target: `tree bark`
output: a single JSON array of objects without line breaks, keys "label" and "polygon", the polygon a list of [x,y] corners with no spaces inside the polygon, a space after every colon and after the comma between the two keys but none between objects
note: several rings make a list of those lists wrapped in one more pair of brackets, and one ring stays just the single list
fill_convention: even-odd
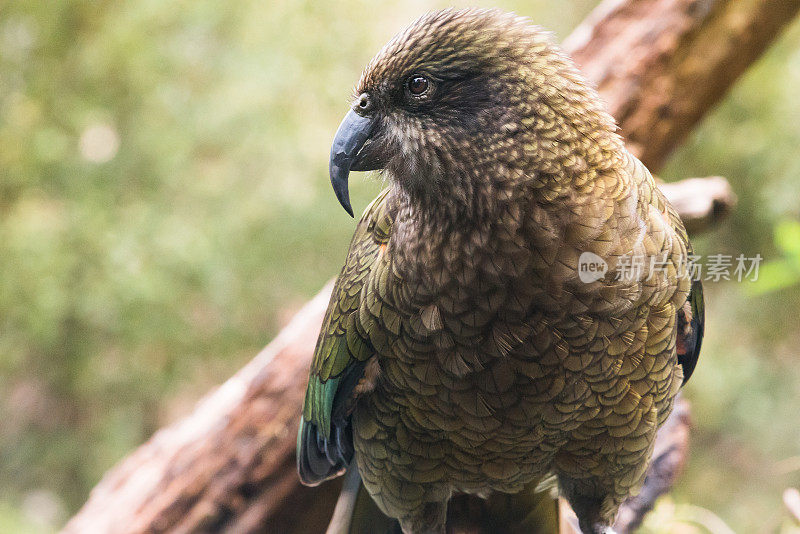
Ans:
[{"label": "tree bark", "polygon": [[[309,364],[331,290],[330,283],[294,317],[290,324],[255,359],[199,403],[191,415],[163,429],[107,473],[92,492],[86,504],[64,528],[64,533],[247,532],[305,533],[324,532],[338,492],[338,481],[309,489],[300,485],[295,472],[295,437]],[[640,155],[653,171],[765,47],[800,8],[800,0],[607,0],[564,43],[607,100],[634,152]],[[715,177],[713,181],[697,179],[664,187],[692,229],[697,230],[717,221],[736,200],[725,182]]]},{"label": "tree bark", "polygon": [[629,149],[653,171],[660,167],[674,148],[680,144],[705,113],[715,105],[733,83],[794,18],[800,9],[800,0],[605,0],[562,44],[590,79],[596,84],[625,135]]}]

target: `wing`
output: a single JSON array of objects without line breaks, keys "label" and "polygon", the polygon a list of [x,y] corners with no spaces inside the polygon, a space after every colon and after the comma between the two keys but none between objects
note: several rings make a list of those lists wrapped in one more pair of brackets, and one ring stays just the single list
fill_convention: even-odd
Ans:
[{"label": "wing", "polygon": [[[704,309],[704,300],[702,284],[699,279],[694,279],[687,300],[677,311],[677,329],[676,348],[678,360],[683,370],[683,385],[689,380],[696,366],[703,339],[705,318]],[[688,255],[692,256],[693,250],[685,228],[678,214],[665,198],[669,217],[678,237],[685,243]]]},{"label": "wing", "polygon": [[678,331],[676,344],[678,360],[683,369],[683,385],[687,382],[692,374],[698,360],[704,333],[704,301],[702,285],[700,280],[694,280],[687,301],[684,306],[678,309],[677,322]]},{"label": "wing", "polygon": [[298,437],[297,453],[299,478],[306,484],[314,485],[341,474],[349,463],[353,454],[350,414],[353,405],[354,389],[364,375],[367,360],[374,354],[358,323],[358,309],[360,305],[362,289],[382,246],[387,243],[392,224],[387,205],[388,188],[382,192],[365,211],[355,231],[345,264],[335,284],[312,361]]},{"label": "wing", "polygon": [[[701,280],[693,280],[687,299],[683,305],[677,308],[677,328],[676,349],[678,361],[683,371],[683,385],[687,382],[692,374],[698,360],[704,332],[704,300]],[[656,206],[665,213],[677,237],[685,245],[686,251],[689,256],[694,253],[687,233],[679,215],[663,193],[657,186],[655,180],[647,169],[637,158],[629,154],[631,165],[631,172],[635,181],[639,183],[648,182],[647,188],[654,193]]]}]

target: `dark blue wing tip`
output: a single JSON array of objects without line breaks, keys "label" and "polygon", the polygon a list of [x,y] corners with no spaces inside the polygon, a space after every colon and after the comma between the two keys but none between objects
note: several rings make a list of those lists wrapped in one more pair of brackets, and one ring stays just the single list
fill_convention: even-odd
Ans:
[{"label": "dark blue wing tip", "polygon": [[705,324],[704,297],[702,284],[699,280],[695,280],[692,285],[689,297],[692,310],[692,316],[689,323],[690,329],[690,335],[685,341],[686,352],[682,354],[678,354],[678,359],[683,368],[683,380],[682,385],[686,384],[694,372],[702,345]]},{"label": "dark blue wing tip", "polygon": [[335,425],[332,429],[332,436],[326,440],[315,424],[301,420],[298,438],[297,459],[298,474],[302,483],[309,486],[315,486],[325,481],[343,474],[353,455],[352,441],[347,430]]}]

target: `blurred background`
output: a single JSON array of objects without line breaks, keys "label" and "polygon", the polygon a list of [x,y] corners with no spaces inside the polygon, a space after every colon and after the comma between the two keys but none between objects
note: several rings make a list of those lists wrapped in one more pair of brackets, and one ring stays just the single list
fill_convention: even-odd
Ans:
[{"label": "blurred background", "polygon": [[[354,226],[333,197],[327,178],[328,147],[363,65],[391,35],[425,10],[466,2],[347,0],[335,3],[304,1],[99,1],[19,2],[0,3],[0,532],[47,533],[57,530],[79,507],[104,471],[165,424],[189,412],[200,397],[253,357],[308,298],[339,270]],[[695,423],[691,461],[675,492],[659,506],[649,528],[687,521],[698,531],[723,532],[721,521],[737,532],[773,532],[787,528],[780,495],[787,486],[800,485],[800,213],[800,24],[795,23],[706,119],[661,174],[665,180],[719,174],[728,177],[740,199],[734,215],[720,228],[695,240],[698,254],[764,255],[758,282],[707,282],[707,336],[700,365],[688,387]],[[593,0],[491,1],[492,5],[530,16],[562,39],[597,3]],[[359,212],[379,189],[377,181],[356,178],[352,185],[353,205]]]}]

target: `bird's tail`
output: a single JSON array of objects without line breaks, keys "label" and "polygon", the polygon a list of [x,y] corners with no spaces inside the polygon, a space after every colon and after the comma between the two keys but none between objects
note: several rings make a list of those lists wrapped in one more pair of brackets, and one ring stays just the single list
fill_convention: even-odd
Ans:
[{"label": "bird's tail", "polygon": [[[448,524],[455,528],[451,532],[478,532],[482,534],[558,534],[565,531],[561,525],[560,508],[555,479],[551,478],[544,482],[540,481],[529,484],[521,492],[513,494],[494,493],[484,501],[471,496],[457,496],[454,503],[451,499],[448,516]],[[471,502],[468,506],[478,506],[479,514],[466,522],[463,528],[459,528],[462,519],[465,515],[456,507],[459,503],[459,499],[466,499]]]},{"label": "bird's tail", "polygon": [[397,521],[386,516],[378,507],[365,489],[354,460],[349,467],[345,476],[342,490],[329,525],[326,534],[403,534]]},{"label": "bird's tail", "polygon": [[[448,507],[447,534],[557,534],[561,532],[559,503],[555,492],[542,483],[533,483],[517,494],[494,494],[485,500],[474,496],[459,495],[451,499]],[[402,534],[399,523],[385,515],[376,505],[364,487],[354,461],[348,469],[340,496],[326,534]]]}]

